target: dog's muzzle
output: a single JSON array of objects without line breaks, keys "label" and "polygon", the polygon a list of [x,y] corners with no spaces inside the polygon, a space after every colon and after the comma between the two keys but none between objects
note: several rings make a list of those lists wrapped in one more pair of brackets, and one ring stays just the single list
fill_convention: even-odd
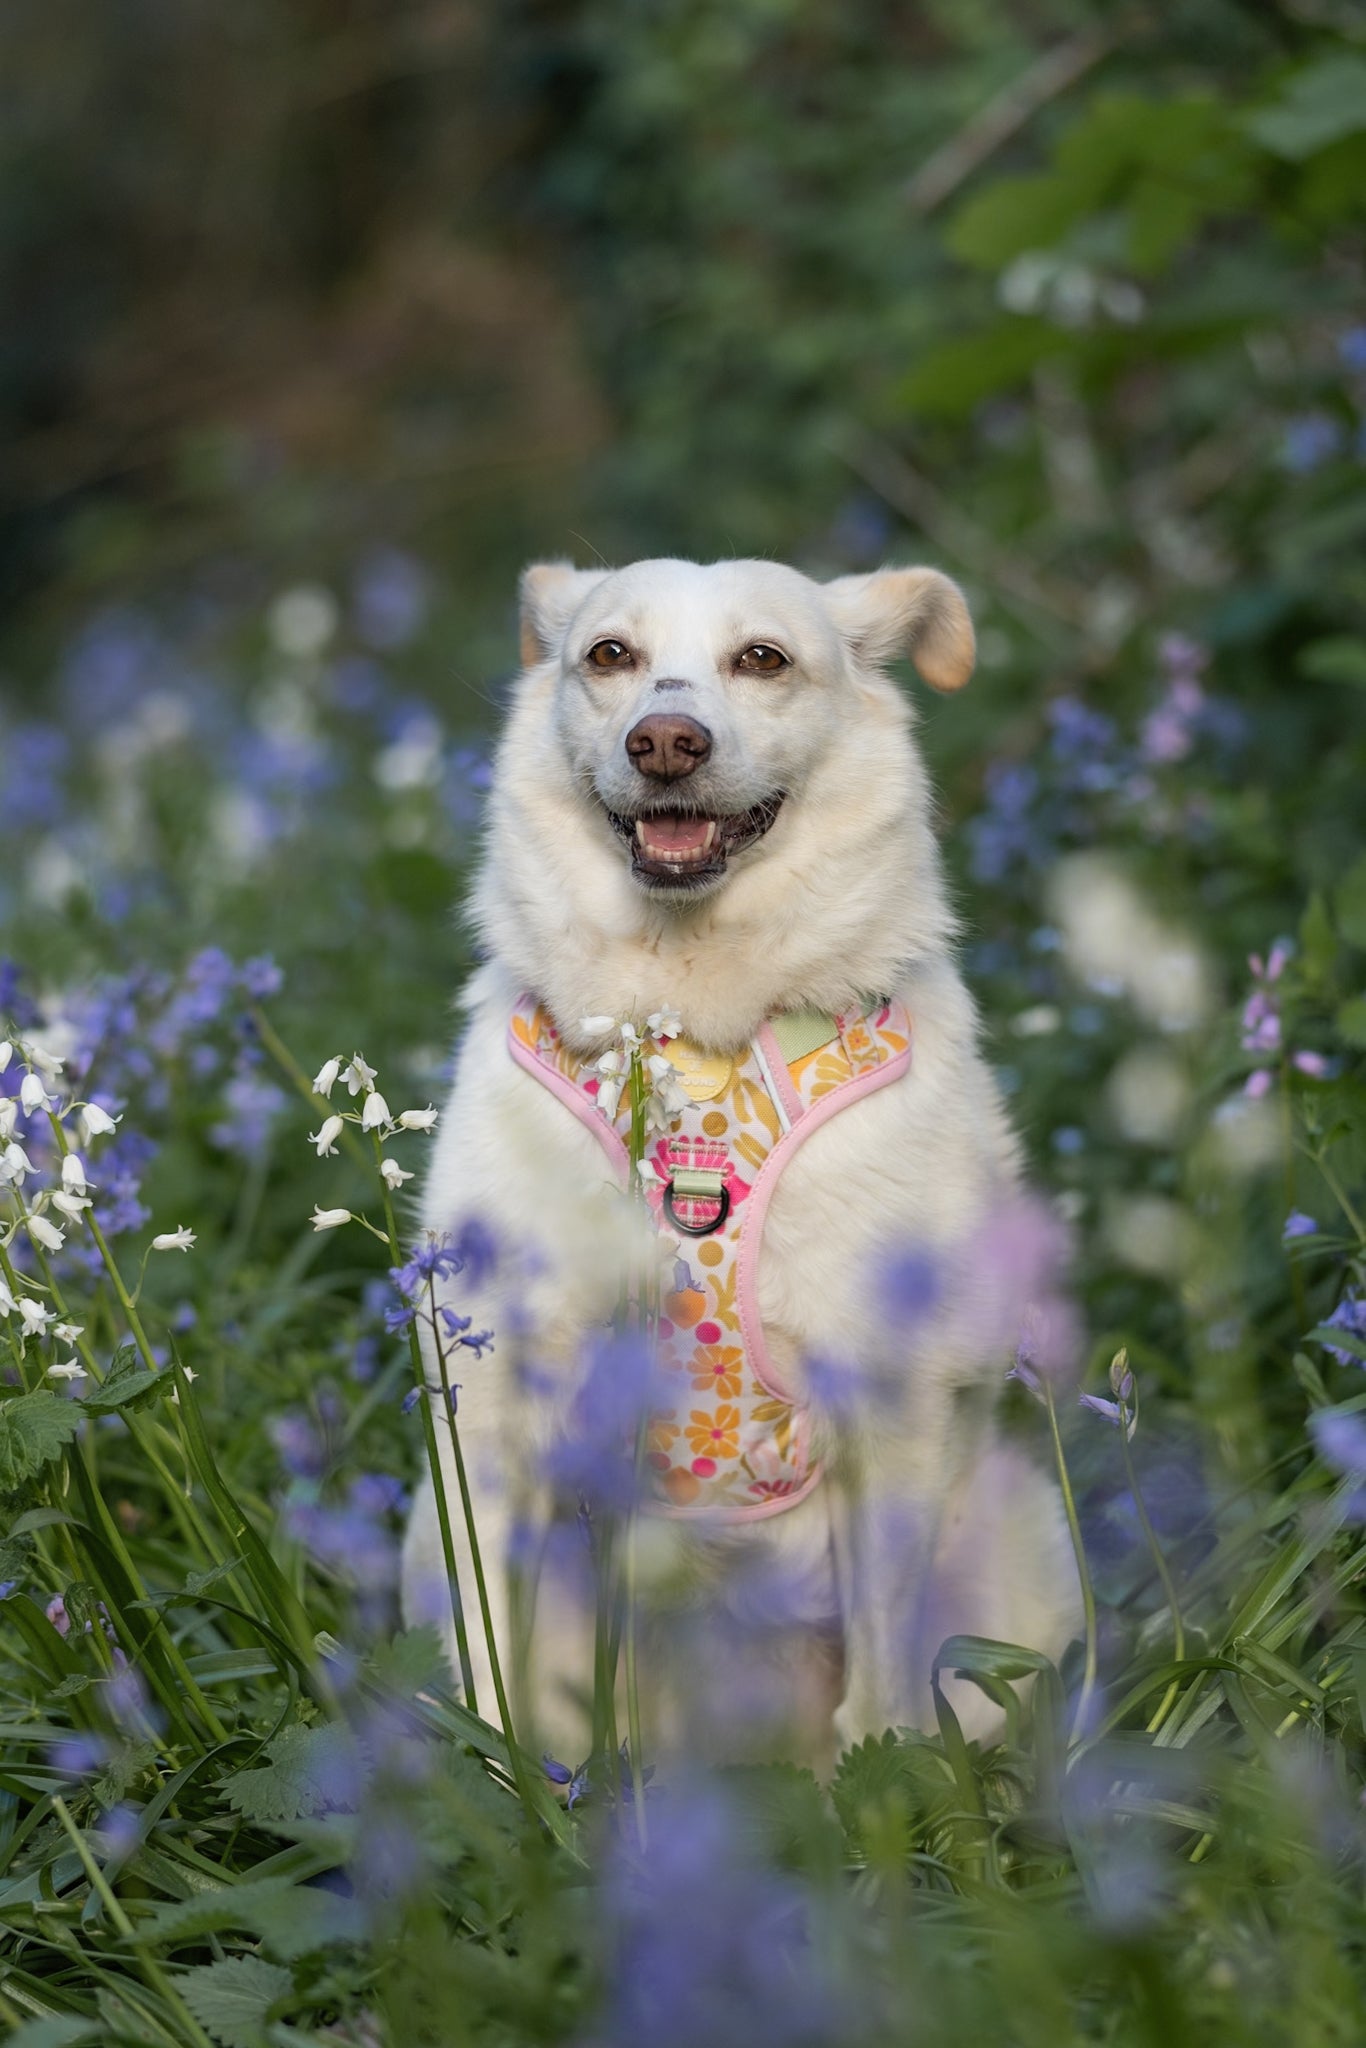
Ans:
[{"label": "dog's muzzle", "polygon": [[633,875],[654,887],[675,891],[696,890],[725,876],[730,858],[760,840],[773,825],[786,796],[780,790],[739,814],[709,816],[697,811],[674,808],[652,810],[630,816],[607,809],[607,816],[615,832],[631,849]]}]

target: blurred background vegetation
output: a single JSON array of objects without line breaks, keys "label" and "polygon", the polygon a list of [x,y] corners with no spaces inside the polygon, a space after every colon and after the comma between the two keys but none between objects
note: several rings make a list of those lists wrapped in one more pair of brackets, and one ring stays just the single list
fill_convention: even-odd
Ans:
[{"label": "blurred background vegetation", "polygon": [[[1361,1952],[1363,1361],[1366,1357],[1366,554],[1366,18],[1357,0],[413,0],[9,0],[0,111],[0,1019],[65,1051],[69,1077],[127,1117],[101,1168],[97,1213],[111,1238],[187,1223],[201,1246],[152,1266],[142,1312],[157,1342],[185,1342],[216,1456],[318,1621],[352,1641],[367,1591],[390,1602],[403,1487],[417,1463],[376,1250],[307,1229],[311,1205],[369,1199],[350,1162],[314,1159],[273,1028],[305,1066],[363,1045],[397,1099],[439,1100],[466,940],[455,923],[514,641],[515,574],[528,558],[771,554],[823,575],[924,558],[961,579],[980,627],[981,673],[961,699],[917,702],[990,1044],[1043,1188],[1076,1230],[1092,1389],[1124,1343],[1146,1403],[1132,1457],[1190,1622],[1179,1737],[1145,1716],[1167,1616],[1114,1431],[1069,1406],[1064,1425],[1103,1606],[1109,1732],[1159,1761],[1191,1743],[1200,1801],[1151,1805],[1172,1911],[1107,1899],[1078,1826],[1059,1851],[1048,1760],[973,1763],[1009,1883],[1035,1903],[1009,1949],[981,1907],[978,1865],[889,1778],[878,1882],[855,1902],[902,1976],[886,2038],[1008,2029],[1021,2040],[1350,2043]],[[576,2023],[558,1901],[544,1952],[466,1876],[393,1967],[396,2040],[449,2038],[402,2018],[410,1971],[461,2039],[560,2038]],[[65,1999],[90,2007],[60,1916],[103,1939],[37,1761],[0,1788],[0,1852]],[[294,1699],[239,1619],[184,1610],[198,1670],[256,1749]],[[101,1473],[150,1583],[168,1593],[187,1567],[178,1500],[111,1429]],[[906,1944],[903,1837],[964,1908],[964,1941]],[[196,1820],[239,1876],[259,1853],[204,1777]],[[6,1647],[19,1743],[47,1667]],[[72,1585],[52,1544],[19,1558],[39,1602]],[[855,1846],[866,1815],[865,1755],[840,1812]],[[660,2041],[722,2038],[682,2005]],[[107,1360],[119,1318],[98,1292],[91,1340]],[[801,2026],[734,2024],[734,2039],[807,2040]],[[1107,1758],[1095,1811],[1119,1814]],[[108,1798],[71,1793],[93,1827]]]}]

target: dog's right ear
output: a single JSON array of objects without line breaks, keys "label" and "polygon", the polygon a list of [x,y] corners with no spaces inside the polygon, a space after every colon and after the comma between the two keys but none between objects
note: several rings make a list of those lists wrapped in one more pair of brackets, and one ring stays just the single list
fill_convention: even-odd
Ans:
[{"label": "dog's right ear", "polygon": [[523,571],[520,581],[520,650],[523,667],[531,667],[557,653],[567,626],[584,597],[610,570],[577,570],[568,562],[533,563]]}]

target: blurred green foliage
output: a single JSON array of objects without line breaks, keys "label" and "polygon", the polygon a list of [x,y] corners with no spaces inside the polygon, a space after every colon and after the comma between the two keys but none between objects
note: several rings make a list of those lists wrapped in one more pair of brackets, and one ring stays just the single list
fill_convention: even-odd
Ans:
[{"label": "blurred green foliage", "polygon": [[[461,890],[523,559],[774,553],[820,574],[926,557],[964,582],[980,627],[982,673],[962,699],[919,706],[964,913],[968,967],[1040,1179],[1077,1228],[1094,1386],[1123,1341],[1145,1393],[1136,1457],[1192,1623],[1172,1726],[1148,1725],[1171,1668],[1166,1620],[1104,1423],[1074,1416],[1066,1434],[1107,1614],[1108,1727],[1069,1758],[1046,1711],[984,1755],[892,1739],[846,1758],[828,1803],[797,1773],[756,1774],[741,1796],[740,1848],[811,1886],[828,1959],[877,2039],[1348,2044],[1361,1989],[1362,1551],[1343,1463],[1311,1456],[1304,1413],[1358,1416],[1358,1337],[1325,1320],[1361,1294],[1366,1052],[1366,30],[1353,0],[919,0],[503,0],[240,0],[18,2],[10,11],[0,150],[0,411],[9,453],[0,503],[0,953],[26,965],[0,998],[61,1007],[115,970],[122,1003],[100,1056],[157,1046],[129,1094],[161,1148],[146,1183],[159,1223],[194,1219],[199,1263],[152,1268],[144,1314],[193,1353],[211,1453],[317,1628],[354,1625],[346,1562],[310,1554],[297,1518],[412,1465],[371,1264],[304,1225],[322,1173],[236,993],[197,1039],[165,1031],[201,948],[277,955],[287,982],[268,1014],[306,1062],[360,1042],[422,1102],[436,1093],[465,940],[444,915]],[[71,1641],[35,1608],[4,1655],[7,1762],[0,1779],[7,2019],[39,2016],[29,2041],[329,2039],[452,2042],[579,2038],[605,1980],[599,1808],[552,1856],[474,1759],[506,1762],[440,1693],[423,1640],[378,1646],[354,1682],[409,1734],[445,1744],[437,1792],[389,1789],[433,1876],[406,1918],[356,1921],[312,1880],[354,1853],[349,1813],[327,1834],[289,1770],[334,1724],[309,1641],[269,1635],[218,1501],[147,1463],[181,1441],[165,1401],[100,1437],[101,1474],[136,1563],[229,1732],[227,1752],[130,1745],[99,1722],[98,1547],[83,1560],[39,1504],[4,1566],[67,1598]],[[140,1941],[124,1947],[51,1800],[65,1784],[86,1854],[130,1796],[144,1837],[111,1853]],[[8,1398],[7,1472],[39,1490],[64,1463],[16,1409]],[[93,1729],[117,1744],[111,1776],[77,1785],[50,1745]],[[1112,954],[1076,942],[1078,882],[1114,907]],[[324,1443],[319,1473],[290,1467],[284,1424]],[[342,1159],[325,1198],[364,1199]],[[1286,1248],[1287,1211],[1317,1226]]]}]

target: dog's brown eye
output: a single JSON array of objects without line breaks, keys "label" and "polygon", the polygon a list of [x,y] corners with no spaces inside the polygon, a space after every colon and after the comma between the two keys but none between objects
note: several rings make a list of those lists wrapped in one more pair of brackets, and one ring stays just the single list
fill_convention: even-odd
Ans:
[{"label": "dog's brown eye", "polygon": [[632,666],[633,658],[629,649],[620,641],[613,639],[605,639],[592,646],[588,652],[586,659],[594,667],[605,670]]},{"label": "dog's brown eye", "polygon": [[736,666],[744,671],[771,673],[790,665],[789,658],[776,647],[767,643],[754,643],[742,651],[737,659]]}]

